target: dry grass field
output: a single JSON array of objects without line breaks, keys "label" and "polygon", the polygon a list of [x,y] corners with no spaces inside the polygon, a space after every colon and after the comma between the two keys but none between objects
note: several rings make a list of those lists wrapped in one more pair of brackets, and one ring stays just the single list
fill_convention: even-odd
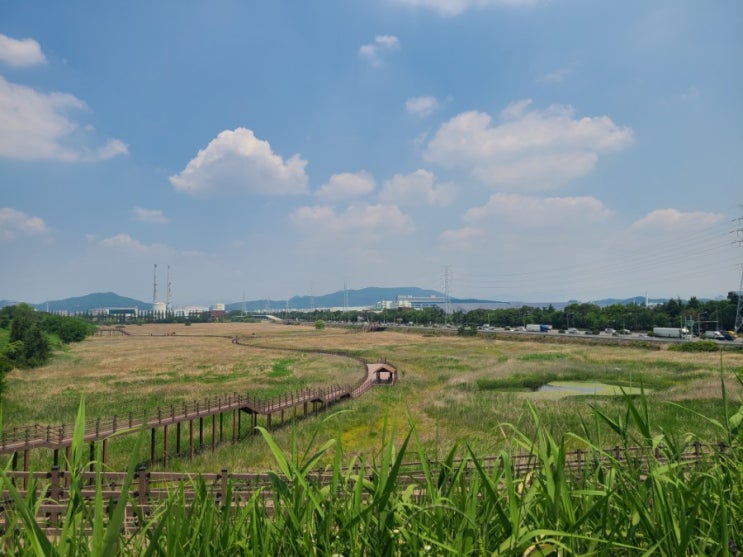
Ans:
[{"label": "dry grass field", "polygon": [[[743,352],[688,353],[615,346],[504,340],[500,338],[440,336],[390,331],[361,334],[333,327],[318,331],[308,325],[238,324],[148,325],[125,327],[132,336],[92,337],[59,355],[47,367],[10,372],[3,402],[3,426],[72,423],[82,395],[88,416],[139,415],[156,407],[237,393],[270,396],[305,388],[356,382],[365,372],[355,360],[310,351],[346,351],[371,359],[387,359],[400,370],[400,382],[392,387],[376,387],[361,398],[338,405],[318,418],[300,420],[275,432],[276,440],[291,453],[293,445],[307,450],[315,434],[320,441],[337,437],[345,454],[375,453],[392,430],[403,436],[414,423],[417,436],[429,450],[443,454],[456,442],[466,441],[481,454],[493,453],[510,444],[510,424],[528,433],[533,423],[530,405],[536,408],[541,420],[558,435],[587,428],[606,437],[600,441],[611,444],[611,432],[594,427],[593,406],[620,418],[627,406],[615,396],[557,396],[523,387],[552,380],[597,381],[612,385],[646,388],[652,424],[673,435],[697,434],[708,439],[717,434],[714,426],[697,415],[722,420],[721,371],[736,409],[743,396],[733,373],[743,369]],[[256,437],[232,446],[220,446],[214,454],[203,450],[192,463],[171,457],[170,468],[214,470],[224,466],[234,471],[270,468],[271,454]],[[111,444],[111,466],[124,466],[132,443],[124,438]],[[244,339],[248,346],[232,344],[234,336]]]}]

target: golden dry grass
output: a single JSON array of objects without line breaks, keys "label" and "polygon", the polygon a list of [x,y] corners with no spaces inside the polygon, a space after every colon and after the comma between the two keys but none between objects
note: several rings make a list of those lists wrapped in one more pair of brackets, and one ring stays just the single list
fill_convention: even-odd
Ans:
[{"label": "golden dry grass", "polygon": [[[506,422],[523,428],[531,418],[524,398],[514,393],[476,389],[477,381],[535,374],[569,375],[580,372],[590,379],[629,385],[651,383],[650,405],[669,428],[684,427],[689,417],[666,415],[665,400],[688,404],[698,412],[720,413],[720,368],[728,375],[729,396],[740,401],[743,393],[731,373],[743,369],[743,352],[687,353],[626,347],[562,343],[554,344],[475,337],[421,335],[390,331],[362,334],[334,328],[319,331],[310,326],[236,323],[232,324],[152,325],[126,327],[132,336],[94,337],[74,346],[43,368],[10,372],[4,402],[4,422],[11,425],[72,423],[81,393],[85,395],[88,415],[105,417],[234,393],[278,394],[304,387],[356,382],[363,372],[355,360],[296,350],[348,351],[370,359],[387,359],[399,368],[400,382],[393,388],[376,388],[363,397],[338,407],[348,412],[325,421],[307,420],[299,424],[297,435],[306,440],[315,426],[324,428],[323,438],[339,437],[347,452],[368,452],[381,443],[384,424],[396,424],[402,433],[412,421],[423,443],[442,451],[456,439],[464,439],[485,452],[495,451],[508,437]],[[614,404],[610,398],[569,397],[562,400],[533,400],[546,422],[557,431],[576,431],[594,404],[613,412]],[[225,464],[233,470],[269,467],[270,456],[264,447],[254,444],[235,448],[221,447],[214,456],[201,455],[192,466],[209,469]],[[277,442],[291,446],[291,431],[276,432]],[[233,345],[231,337],[243,338],[248,346]],[[689,422],[691,428],[705,425]]]}]

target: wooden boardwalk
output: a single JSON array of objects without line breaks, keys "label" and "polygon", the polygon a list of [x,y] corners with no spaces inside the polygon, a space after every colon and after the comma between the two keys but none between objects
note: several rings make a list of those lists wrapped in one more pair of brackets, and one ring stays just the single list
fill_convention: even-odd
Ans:
[{"label": "wooden boardwalk", "polygon": [[[163,429],[163,455],[166,465],[168,456],[168,427],[176,427],[176,455],[181,455],[181,425],[187,423],[189,436],[189,455],[192,459],[195,451],[195,430],[194,422],[198,420],[198,446],[203,449],[204,431],[204,420],[211,417],[212,427],[211,443],[213,451],[218,439],[223,441],[225,415],[232,418],[232,439],[233,445],[240,436],[242,414],[249,414],[251,432],[258,424],[258,417],[262,416],[268,429],[272,429],[274,416],[278,416],[283,424],[288,414],[294,419],[299,415],[306,416],[343,400],[359,397],[375,385],[393,385],[397,379],[397,369],[386,362],[370,362],[341,352],[323,353],[350,358],[359,362],[365,372],[357,383],[316,388],[310,388],[270,398],[263,398],[249,394],[234,394],[157,408],[147,417],[136,417],[132,414],[90,420],[86,423],[84,440],[91,444],[91,455],[94,455],[94,443],[103,442],[103,460],[106,461],[108,440],[114,436],[134,433],[143,429],[151,431],[151,462],[156,460],[156,431]],[[14,455],[13,466],[15,470],[17,454],[23,453],[23,471],[28,470],[30,450],[45,448],[53,451],[54,464],[59,464],[59,450],[68,450],[73,443],[74,424],[50,425],[37,425],[9,428],[0,434],[0,454]],[[237,339],[232,338],[233,344],[244,344]],[[219,418],[219,435],[217,435],[217,418]]]}]

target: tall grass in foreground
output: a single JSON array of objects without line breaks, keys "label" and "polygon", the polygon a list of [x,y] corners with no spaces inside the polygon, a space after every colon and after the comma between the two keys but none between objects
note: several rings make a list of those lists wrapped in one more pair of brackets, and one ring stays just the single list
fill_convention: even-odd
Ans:
[{"label": "tall grass in foreground", "polygon": [[[271,489],[235,505],[230,484],[224,500],[217,500],[202,480],[194,479],[192,500],[181,487],[147,516],[139,515],[139,529],[123,529],[123,496],[110,512],[106,512],[99,481],[95,500],[83,502],[75,478],[88,464],[80,431],[73,451],[71,497],[60,531],[49,535],[35,515],[41,501],[21,498],[4,472],[0,473],[0,491],[8,492],[13,502],[4,509],[6,527],[0,538],[1,549],[11,555],[272,555],[406,556],[411,555],[741,555],[743,543],[743,407],[729,410],[723,383],[724,421],[713,422],[728,447],[725,453],[697,463],[685,463],[679,456],[694,438],[657,431],[650,422],[646,397],[625,397],[624,412],[613,417],[596,409],[579,434],[556,439],[533,410],[536,434],[528,437],[515,428],[510,428],[517,444],[532,455],[539,466],[523,478],[512,473],[511,454],[501,453],[503,466],[490,467],[464,443],[451,449],[441,463],[430,464],[413,424],[399,446],[392,442],[394,432],[385,430],[378,453],[345,462],[341,445],[332,439],[317,447],[318,432],[303,451],[295,444],[285,453],[264,428],[259,431],[275,457],[277,471],[271,474]],[[606,465],[590,458],[577,474],[566,463],[568,441],[602,457]],[[620,452],[602,453],[599,432],[602,422],[615,431],[623,441]],[[417,484],[403,482],[403,462],[414,460],[421,462]],[[312,473],[328,454],[334,456],[326,478],[321,484]],[[77,423],[85,423],[83,406]]]}]

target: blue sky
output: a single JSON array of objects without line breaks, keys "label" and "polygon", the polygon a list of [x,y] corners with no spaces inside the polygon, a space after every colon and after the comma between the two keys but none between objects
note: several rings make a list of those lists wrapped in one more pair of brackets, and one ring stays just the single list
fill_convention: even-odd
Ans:
[{"label": "blue sky", "polygon": [[158,264],[161,299],[170,265],[174,305],[284,298],[374,286],[419,286],[443,291],[447,281],[451,296],[513,301],[588,301],[610,296],[717,297],[738,289],[743,261],[743,187],[740,166],[743,150],[743,5],[740,1],[634,0],[394,0],[109,2],[3,1],[0,15],[0,298],[37,302],[106,291],[151,301],[154,264]]}]

